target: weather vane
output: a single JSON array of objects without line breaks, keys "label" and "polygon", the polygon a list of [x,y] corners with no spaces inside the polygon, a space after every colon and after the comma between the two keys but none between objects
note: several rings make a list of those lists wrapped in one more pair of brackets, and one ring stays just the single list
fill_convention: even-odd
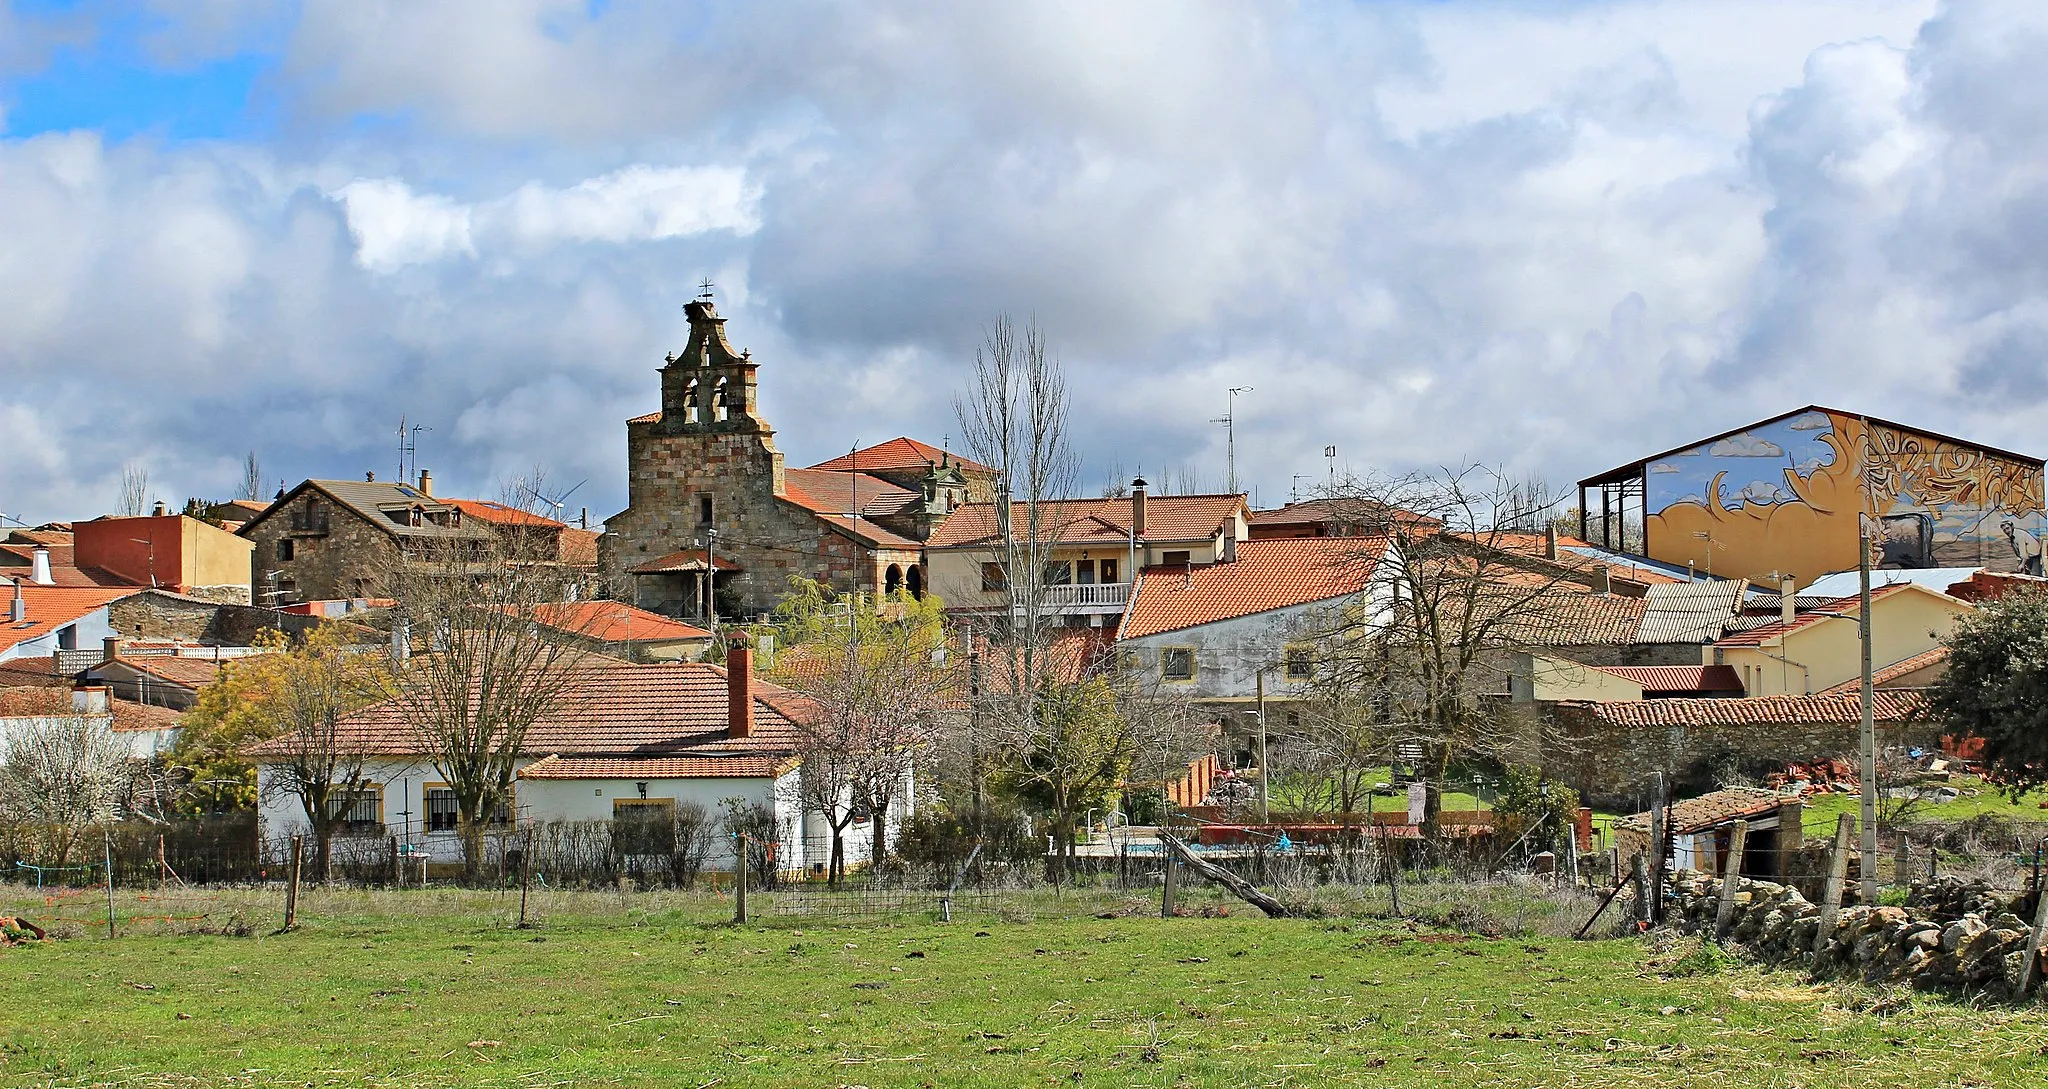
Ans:
[{"label": "weather vane", "polygon": [[697,298],[709,301],[713,296],[714,283],[710,278],[706,277],[701,282],[699,286],[700,290]]}]

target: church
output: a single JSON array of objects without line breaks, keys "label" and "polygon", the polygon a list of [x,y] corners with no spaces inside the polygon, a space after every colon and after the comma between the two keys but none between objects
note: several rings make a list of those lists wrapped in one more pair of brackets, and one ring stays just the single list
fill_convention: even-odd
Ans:
[{"label": "church", "polygon": [[898,438],[806,468],[788,468],[758,405],[757,362],[732,348],[708,294],[686,305],[690,336],[681,354],[669,355],[661,369],[661,410],[627,420],[629,506],[607,520],[600,546],[605,570],[629,582],[633,604],[667,615],[703,619],[750,619],[768,612],[789,592],[791,577],[820,580],[837,591],[925,593],[924,542],[949,513],[971,498],[986,498],[995,471],[914,439]]}]

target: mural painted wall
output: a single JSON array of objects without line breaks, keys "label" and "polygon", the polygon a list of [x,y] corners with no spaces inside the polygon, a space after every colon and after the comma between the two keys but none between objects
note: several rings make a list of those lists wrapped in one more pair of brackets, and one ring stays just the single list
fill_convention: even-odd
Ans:
[{"label": "mural painted wall", "polygon": [[1873,518],[1882,531],[1882,566],[1900,568],[1988,566],[1998,570],[2040,572],[2044,531],[2042,472],[2036,466],[1969,446],[1836,413],[1810,411],[1706,443],[1653,461],[1645,469],[1647,550],[1653,558],[1723,575],[1760,579],[1789,573],[1803,586],[1824,574],[1856,567],[1859,515]]}]

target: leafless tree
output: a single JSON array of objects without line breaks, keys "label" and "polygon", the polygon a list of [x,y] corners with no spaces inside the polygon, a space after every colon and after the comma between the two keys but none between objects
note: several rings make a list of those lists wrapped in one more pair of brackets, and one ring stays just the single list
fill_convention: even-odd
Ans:
[{"label": "leafless tree", "polygon": [[149,512],[149,472],[139,465],[132,463],[123,467],[120,488],[120,513],[125,516],[140,516]]},{"label": "leafless tree", "polygon": [[1516,654],[1600,640],[1628,611],[1618,597],[1594,589],[1599,573],[1547,561],[1517,544],[1497,518],[1518,508],[1515,487],[1482,466],[1382,480],[1339,482],[1332,497],[1363,512],[1381,512],[1360,547],[1377,555],[1365,605],[1344,609],[1316,639],[1321,651],[1309,705],[1324,748],[1351,763],[1375,750],[1384,760],[1409,755],[1430,787],[1424,827],[1435,834],[1442,786],[1455,761],[1527,758],[1549,737],[1543,719],[1505,698]]},{"label": "leafless tree", "polygon": [[322,881],[332,880],[333,838],[349,821],[349,801],[370,784],[363,751],[350,741],[341,721],[348,713],[388,693],[389,676],[380,657],[346,644],[339,628],[323,627],[304,645],[270,657],[271,682],[260,694],[261,710],[278,734],[262,745],[263,759],[272,776],[263,786],[274,796],[297,801],[315,837],[314,871]]},{"label": "leafless tree", "polygon": [[264,480],[261,463],[253,449],[246,454],[243,470],[243,477],[238,498],[249,501],[260,501],[264,499]]},{"label": "leafless tree", "polygon": [[517,553],[515,535],[437,535],[413,544],[384,577],[399,632],[393,643],[406,653],[392,675],[393,705],[433,762],[455,799],[466,874],[473,878],[483,864],[484,828],[511,805],[514,778],[534,723],[569,713],[586,697],[575,681],[586,656],[542,621],[566,597],[572,577],[559,566]]},{"label": "leafless tree", "polygon": [[127,748],[104,716],[51,714],[28,717],[11,730],[0,753],[0,816],[40,828],[42,841],[39,846],[44,865],[63,866],[84,828],[115,819],[134,766]]}]

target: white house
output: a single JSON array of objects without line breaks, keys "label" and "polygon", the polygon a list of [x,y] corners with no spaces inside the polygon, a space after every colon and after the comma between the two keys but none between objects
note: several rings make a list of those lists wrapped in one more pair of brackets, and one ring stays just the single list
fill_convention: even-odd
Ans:
[{"label": "white house", "polygon": [[[642,820],[672,815],[679,804],[696,803],[715,816],[723,799],[738,798],[770,808],[779,831],[775,865],[784,872],[800,872],[824,864],[831,833],[821,813],[805,811],[800,799],[799,723],[817,710],[809,698],[753,678],[750,650],[733,647],[724,666],[690,662],[591,666],[576,673],[566,710],[532,725],[519,758],[513,803],[500,817],[499,830],[508,831],[528,822]],[[393,703],[382,703],[350,715],[343,723],[345,738],[367,756],[367,782],[359,794],[335,803],[348,822],[343,835],[398,841],[435,863],[461,859],[455,798],[442,771]],[[272,837],[310,832],[300,799],[281,787],[277,759],[290,750],[286,740],[256,746],[263,834]],[[849,827],[844,849],[850,864],[868,857],[871,825]],[[905,786],[884,822],[891,835],[910,814],[912,792]],[[734,858],[721,837],[708,862],[709,869],[731,869]]]},{"label": "white house", "polygon": [[29,579],[0,579],[0,632],[0,660],[30,657],[49,658],[57,651],[98,653],[105,639],[117,634],[109,620],[108,605],[139,592],[135,587],[73,587],[42,584]]}]

